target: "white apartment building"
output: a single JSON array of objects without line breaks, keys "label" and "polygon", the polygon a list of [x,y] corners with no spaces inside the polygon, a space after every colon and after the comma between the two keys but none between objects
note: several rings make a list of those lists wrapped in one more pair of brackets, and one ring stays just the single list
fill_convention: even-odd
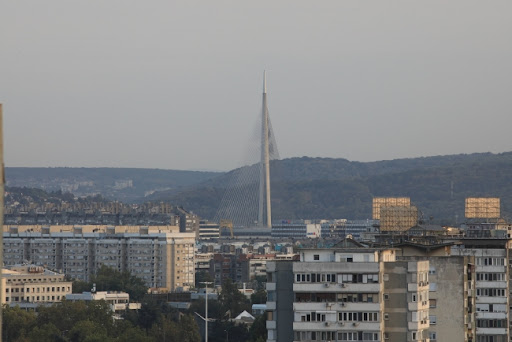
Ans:
[{"label": "white apartment building", "polygon": [[195,284],[194,253],[195,233],[181,233],[176,230],[164,230],[151,227],[111,227],[90,229],[84,230],[79,227],[75,227],[70,231],[58,231],[57,229],[21,230],[11,227],[8,231],[4,231],[4,265],[14,265],[25,261],[61,271],[72,278],[86,281],[103,265],[113,268],[119,271],[128,271],[134,275],[143,279],[148,287],[167,291],[186,290]]},{"label": "white apartment building", "polygon": [[304,341],[429,341],[429,286],[428,281],[429,261],[396,261],[395,249],[355,248],[331,248],[329,249],[303,249],[299,251],[300,262],[267,262],[267,278],[268,342]]},{"label": "white apartment building", "polygon": [[511,335],[510,298],[511,289],[509,285],[510,275],[511,256],[509,251],[512,246],[512,240],[507,239],[474,239],[468,238],[460,240],[460,245],[456,248],[452,248],[452,255],[469,255],[475,257],[476,285],[474,291],[476,295],[476,308],[475,312],[476,324],[476,342],[505,342],[510,340]]}]

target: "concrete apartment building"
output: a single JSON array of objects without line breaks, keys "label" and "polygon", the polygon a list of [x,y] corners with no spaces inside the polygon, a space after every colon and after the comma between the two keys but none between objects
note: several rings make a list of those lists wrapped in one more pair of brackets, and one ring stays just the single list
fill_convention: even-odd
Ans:
[{"label": "concrete apartment building", "polygon": [[17,265],[7,269],[2,269],[2,288],[4,292],[2,296],[2,304],[8,304],[12,306],[18,305],[27,308],[35,308],[38,304],[59,302],[72,292],[72,282],[64,281],[64,274],[60,274],[46,269],[40,266],[30,265]]},{"label": "concrete apartment building", "polygon": [[200,218],[196,215],[191,212],[186,210],[181,207],[176,207],[175,212],[179,217],[179,222],[180,232],[195,233],[197,239],[199,236]]},{"label": "concrete apartment building", "polygon": [[206,220],[201,220],[199,224],[198,236],[198,240],[204,241],[209,240],[218,240],[220,237],[220,226],[219,224],[214,222],[210,222]]},{"label": "concrete apartment building", "polygon": [[443,242],[435,243],[431,241],[422,240],[413,242],[403,242],[394,245],[399,251],[396,259],[405,260],[429,260],[429,319],[430,323],[429,334],[430,341],[462,341],[466,342],[475,341],[476,332],[475,315],[476,294],[475,290],[476,286],[475,257],[471,255],[452,255],[453,242]]},{"label": "concrete apartment building", "polygon": [[56,270],[60,270],[65,274],[77,279],[88,281],[98,268],[104,265],[122,271],[128,271],[145,281],[147,286],[153,289],[166,291],[185,290],[194,285],[195,280],[194,263],[194,255],[195,233],[180,233],[177,227],[170,226],[156,227],[140,227],[122,226],[112,227],[92,226],[63,228],[63,226],[52,226],[38,229],[23,227],[9,227],[4,233],[4,265],[14,265],[27,261]]},{"label": "concrete apartment building", "polygon": [[512,247],[512,240],[507,238],[501,239],[470,239],[466,238],[459,241],[460,245],[451,249],[452,255],[471,256],[475,258],[476,283],[474,291],[476,298],[475,310],[476,334],[476,342],[501,342],[510,341],[511,333],[510,299],[512,287],[510,285],[511,280],[510,275],[509,265],[512,265],[512,257],[510,250]]},{"label": "concrete apartment building", "polygon": [[268,319],[267,323],[268,341],[424,341],[429,342],[429,285],[428,280],[429,264],[428,260],[397,261],[395,249],[359,248],[352,248],[300,249],[300,262],[267,262]]}]

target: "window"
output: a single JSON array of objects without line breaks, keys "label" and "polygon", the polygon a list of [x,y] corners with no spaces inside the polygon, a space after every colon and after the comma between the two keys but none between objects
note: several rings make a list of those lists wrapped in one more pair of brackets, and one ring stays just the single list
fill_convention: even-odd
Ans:
[{"label": "window", "polygon": [[319,260],[319,255],[317,254],[315,254],[313,258],[315,260]]},{"label": "window", "polygon": [[389,314],[388,313],[384,313],[384,318],[385,320],[389,320]]},{"label": "window", "polygon": [[430,325],[435,325],[437,323],[437,319],[435,315],[431,315],[430,317],[429,315]]},{"label": "window", "polygon": [[384,295],[384,300],[389,300],[389,294],[388,293],[384,293],[383,297]]},{"label": "window", "polygon": [[436,308],[437,306],[437,300],[435,299],[429,299],[429,307],[432,308]]},{"label": "window", "polygon": [[437,340],[437,333],[435,332],[429,332],[429,337],[431,341],[436,340]]}]

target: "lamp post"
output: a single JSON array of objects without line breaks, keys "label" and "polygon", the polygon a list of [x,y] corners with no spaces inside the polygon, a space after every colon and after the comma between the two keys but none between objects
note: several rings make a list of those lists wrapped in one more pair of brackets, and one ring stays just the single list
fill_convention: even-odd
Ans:
[{"label": "lamp post", "polygon": [[200,283],[205,285],[205,342],[208,342],[208,285],[213,283],[211,282],[200,282]]}]

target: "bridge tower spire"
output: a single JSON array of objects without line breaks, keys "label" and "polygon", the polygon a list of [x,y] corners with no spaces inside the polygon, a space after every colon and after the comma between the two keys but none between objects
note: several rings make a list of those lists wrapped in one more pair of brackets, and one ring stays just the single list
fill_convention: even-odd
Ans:
[{"label": "bridge tower spire", "polygon": [[258,225],[271,228],[271,207],[270,184],[270,150],[269,146],[270,134],[269,116],[267,102],[266,71],[264,71],[263,80],[262,111],[262,121],[261,148],[260,171],[259,207],[258,221]]}]

